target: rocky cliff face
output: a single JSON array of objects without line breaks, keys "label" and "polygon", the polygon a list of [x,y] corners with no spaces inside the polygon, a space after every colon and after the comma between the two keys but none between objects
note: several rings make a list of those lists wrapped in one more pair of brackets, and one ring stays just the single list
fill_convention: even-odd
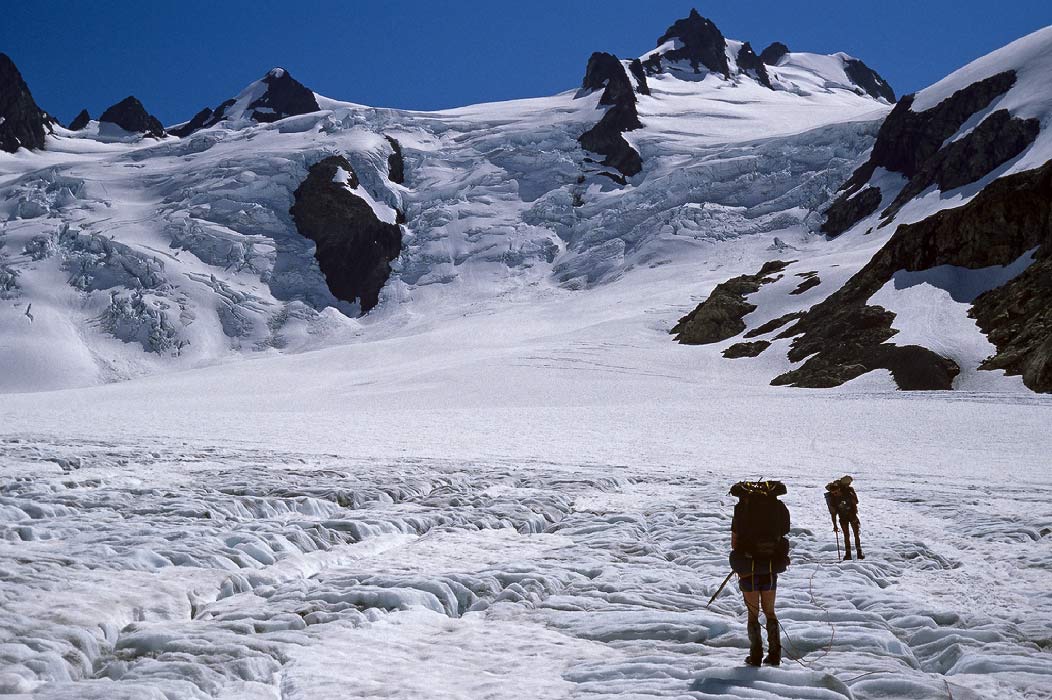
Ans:
[{"label": "rocky cliff face", "polygon": [[203,128],[209,123],[212,118],[214,113],[212,109],[208,108],[204,108],[186,123],[168,130],[169,134],[179,137],[185,137]]},{"label": "rocky cliff face", "polygon": [[355,192],[360,186],[357,174],[344,156],[331,156],[311,166],[307,177],[294,193],[295,202],[290,210],[298,232],[316,243],[315,256],[333,295],[340,300],[359,304],[363,314],[377,305],[380,291],[391,274],[391,263],[401,252],[402,230],[398,225],[382,221],[368,202]]},{"label": "rocky cliff face", "polygon": [[[634,130],[642,127],[636,107],[636,90],[629,75],[621,61],[613,54],[597,52],[590,57],[581,89],[592,91],[603,89],[599,104],[608,108],[598,123],[579,137],[578,141],[584,149],[604,156],[603,165],[616,169],[625,177],[636,175],[642,170],[642,158],[623,136],[623,132]],[[642,89],[646,89],[645,75],[638,83]]]},{"label": "rocky cliff face", "polygon": [[160,121],[148,113],[142,103],[135,96],[130,96],[106,109],[99,118],[100,123],[112,123],[126,131],[156,138],[162,138],[167,135]]},{"label": "rocky cliff face", "polygon": [[170,131],[174,135],[185,137],[200,129],[213,126],[224,120],[250,120],[260,123],[271,123],[288,117],[315,112],[320,109],[315,96],[311,90],[293,78],[285,68],[274,68],[261,79],[251,84],[236,97],[224,101],[214,109],[204,108],[189,121]]},{"label": "rocky cliff face", "polygon": [[291,116],[318,111],[319,107],[313,92],[297,81],[283,68],[274,68],[261,80],[266,86],[264,93],[248,105],[251,120],[263,123],[269,123]]},{"label": "rocky cliff face", "polygon": [[802,367],[777,378],[774,383],[813,387],[834,386],[872,369],[889,368],[899,380],[899,370],[909,371],[909,384],[900,383],[900,388],[949,389],[955,372],[955,363],[923,348],[908,352],[883,343],[894,336],[892,312],[865,303],[899,271],[923,271],[945,265],[974,269],[1009,265],[1032,250],[1038,262],[1007,284],[984,293],[976,298],[972,314],[999,351],[984,363],[984,369],[1002,369],[1022,376],[1027,386],[1037,391],[1052,391],[1052,280],[1048,275],[1052,256],[1052,162],[1039,169],[998,179],[963,207],[942,211],[922,221],[900,226],[879,253],[840,290],[816,306],[783,334],[785,338],[803,334],[794,340],[789,356],[794,362],[808,358]]},{"label": "rocky cliff face", "polygon": [[850,58],[845,61],[845,72],[851,81],[872,97],[885,100],[893,104],[896,100],[894,91],[888,83],[875,71],[858,59]]},{"label": "rocky cliff face", "polygon": [[0,150],[13,153],[20,148],[35,150],[45,148],[45,137],[49,129],[47,115],[36,104],[28,87],[14,63],[6,54],[0,53]]},{"label": "rocky cliff face", "polygon": [[[654,56],[659,62],[661,58],[671,61],[687,61],[696,73],[700,73],[702,68],[720,74],[727,79],[731,75],[726,53],[726,40],[715,24],[710,20],[701,16],[696,9],[692,9],[688,17],[676,21],[659,39],[657,43],[659,47],[667,42],[676,41],[677,47]],[[653,70],[657,64],[652,63],[649,67]]]},{"label": "rocky cliff face", "polygon": [[765,87],[772,88],[772,84],[764,63],[754,52],[749,42],[745,42],[739,50],[736,59],[739,69],[752,77]]},{"label": "rocky cliff face", "polygon": [[[862,245],[868,235],[888,236],[877,252],[828,297],[787,315],[785,299],[774,302],[783,315],[749,330],[747,315],[758,309],[744,298],[758,288],[752,276],[737,277],[717,286],[710,298],[675,327],[681,335],[693,320],[699,342],[721,342],[743,333],[746,339],[778,333],[769,343],[790,341],[787,357],[796,366],[773,379],[772,384],[817,388],[837,386],[874,370],[888,370],[901,390],[950,390],[966,368],[972,381],[985,382],[975,370],[996,370],[1019,377],[1032,391],[1052,392],[1052,159],[1052,146],[1041,126],[1049,121],[1046,96],[1050,31],[1043,30],[981,60],[917,95],[904,97],[883,122],[869,157],[840,188],[840,195],[827,211],[821,230],[832,237],[848,232]],[[863,86],[870,78],[877,97],[888,99],[877,78],[845,59],[850,79]],[[770,346],[744,342],[723,349],[725,358],[752,357]],[[804,295],[818,283],[815,275],[787,294]],[[786,63],[782,47],[774,47],[767,59]],[[757,318],[774,315],[761,310]],[[944,310],[953,320],[939,317]]]},{"label": "rocky cliff face", "polygon": [[[708,298],[687,315],[680,319],[670,332],[678,342],[690,345],[712,344],[731,338],[743,332],[747,328],[742,319],[758,307],[746,301],[746,297],[759,291],[760,287],[775,280],[774,276],[781,272],[790,263],[775,260],[768,262],[755,275],[744,275],[731,279],[716,286]],[[757,354],[766,347],[757,349]]]},{"label": "rocky cliff face", "polygon": [[[1027,135],[1036,136],[1033,125],[994,121],[977,136],[965,137],[971,142],[963,145],[945,144],[969,119],[1011,88],[1016,82],[1015,71],[1008,71],[971,84],[930,109],[919,112],[913,111],[914,96],[910,95],[901,100],[883,123],[870,157],[843,186],[841,197],[828,209],[822,231],[830,235],[839,235],[876,209],[851,200],[869,182],[878,168],[902,174],[911,180],[904,191],[911,198],[939,179],[956,186],[978,179],[1021,150],[1018,146],[1026,142]],[[899,198],[885,214],[890,216],[906,201]],[[1004,147],[997,143],[1003,130],[1009,141]],[[870,193],[867,204],[874,200]]]},{"label": "rocky cliff face", "polygon": [[77,131],[81,130],[87,126],[91,119],[90,115],[87,109],[82,109],[70,123],[68,128],[72,131]]},{"label": "rocky cliff face", "polygon": [[764,64],[772,66],[776,66],[782,57],[789,53],[789,47],[783,43],[779,42],[773,42],[761,52],[760,57]]}]

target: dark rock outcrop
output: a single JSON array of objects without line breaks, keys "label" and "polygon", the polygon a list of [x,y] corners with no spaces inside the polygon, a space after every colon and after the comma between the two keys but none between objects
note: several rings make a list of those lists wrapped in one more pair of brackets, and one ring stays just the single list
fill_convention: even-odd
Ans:
[{"label": "dark rock outcrop", "polygon": [[[398,225],[381,221],[367,202],[353,192],[360,184],[351,164],[342,156],[331,156],[311,166],[307,177],[294,193],[295,201],[290,211],[299,233],[317,243],[315,256],[333,295],[342,301],[359,302],[363,315],[377,305],[380,291],[390,275],[390,263],[401,253],[402,231]],[[340,168],[348,173],[346,184],[334,181]]]},{"label": "dark rock outcrop", "polygon": [[206,107],[196,114],[191,120],[180,126],[169,129],[168,132],[172,135],[180,137],[185,137],[200,129],[205,127],[213,116],[213,110]]},{"label": "dark rock outcrop", "polygon": [[206,108],[200,111],[195,117],[172,133],[179,136],[186,136],[199,129],[211,127],[226,119],[246,117],[260,123],[271,123],[292,116],[314,112],[320,109],[313,92],[295,79],[283,68],[273,68],[260,81],[266,85],[264,92],[246,107],[245,114],[232,114],[228,111],[237,104],[237,99],[233,98],[225,100],[213,110]]},{"label": "dark rock outcrop", "polygon": [[972,269],[1008,265],[1034,249],[1036,262],[1015,279],[976,298],[971,314],[999,351],[982,366],[1022,375],[1025,385],[1036,391],[1052,391],[1048,365],[1052,322],[1052,284],[1047,276],[1052,263],[1052,162],[1038,169],[1003,177],[992,182],[964,206],[939,212],[922,221],[899,226],[886,245],[844,287],[813,308],[779,337],[797,336],[788,357],[795,362],[808,358],[801,367],[775,379],[774,383],[801,386],[834,386],[876,368],[890,368],[901,388],[951,389],[956,364],[924,348],[894,346],[884,342],[893,337],[893,313],[865,302],[900,270],[921,271],[947,264]]},{"label": "dark rock outcrop", "polygon": [[860,60],[852,58],[845,61],[845,71],[849,79],[856,85],[872,97],[885,100],[890,103],[894,103],[896,99],[894,91],[888,83],[875,71]]},{"label": "dark rock outcrop", "polygon": [[803,316],[805,312],[792,312],[767,322],[747,332],[744,336],[746,338],[753,338],[770,333]]},{"label": "dark rock outcrop", "polygon": [[1040,132],[1040,121],[1036,119],[1025,120],[1011,117],[1007,110],[998,110],[990,115],[966,136],[947,145],[940,150],[919,169],[883,214],[885,218],[892,216],[904,205],[932,185],[936,185],[944,192],[976,181],[1024,151],[1036,138]]},{"label": "dark rock outcrop", "polygon": [[914,95],[909,95],[901,99],[882,124],[869,160],[852,175],[843,189],[856,189],[866,183],[878,166],[912,178],[942,147],[944,142],[956,133],[971,116],[988,106],[993,100],[1006,92],[1016,83],[1015,71],[1007,71],[963,88],[930,109],[920,112],[913,112]]},{"label": "dark rock outcrop", "polygon": [[400,143],[392,137],[384,135],[392,149],[392,153],[388,156],[388,174],[389,180],[397,184],[404,184],[405,176],[405,167],[403,153]]},{"label": "dark rock outcrop", "polygon": [[882,201],[882,196],[879,188],[871,186],[852,196],[845,194],[841,195],[826,211],[826,217],[820,228],[821,232],[831,237],[839,236],[858,222],[877,211]]},{"label": "dark rock outcrop", "polygon": [[90,114],[86,109],[82,109],[73,120],[68,127],[70,131],[79,131],[86,127],[90,121]]},{"label": "dark rock outcrop", "polygon": [[729,78],[729,66],[726,55],[726,40],[714,23],[700,15],[696,9],[692,9],[687,18],[678,20],[658,39],[657,46],[674,39],[679,40],[681,47],[665,52],[661,57],[671,61],[689,61],[695,73],[700,73],[703,65],[707,70],[722,74],[725,78]]},{"label": "dark rock outcrop", "polygon": [[578,141],[584,149],[604,156],[603,165],[614,168],[627,178],[642,171],[642,159],[622,135],[623,132],[641,128],[636,107],[636,98],[632,83],[621,61],[612,54],[597,52],[590,57],[582,85],[585,90],[603,89],[599,104],[608,108],[598,123],[579,137]]},{"label": "dark rock outcrop", "polygon": [[139,133],[156,138],[162,138],[167,135],[160,121],[148,113],[140,101],[132,95],[106,109],[99,118],[100,123],[112,123],[126,131],[134,133]]},{"label": "dark rock outcrop", "polygon": [[966,121],[1012,87],[1017,79],[1014,71],[1007,71],[969,85],[960,90],[930,109],[920,112],[912,111],[915,96],[909,95],[901,99],[882,124],[869,159],[859,167],[841,188],[843,193],[827,212],[827,219],[821,228],[825,234],[838,235],[874,211],[879,204],[879,190],[867,195],[868,199],[851,202],[857,192],[867,184],[878,167],[902,174],[912,180],[943,147],[944,142],[955,134]]},{"label": "dark rock outcrop", "polygon": [[764,63],[754,52],[749,42],[745,42],[740,49],[737,56],[737,64],[740,69],[768,88],[772,87],[769,76]]},{"label": "dark rock outcrop", "polygon": [[1034,262],[1020,275],[1001,287],[982,294],[976,299],[971,313],[980,328],[997,348],[997,352],[981,365],[982,370],[1003,370],[1009,375],[1021,375],[1025,385],[1036,392],[1052,393],[1052,253],[1047,245],[1042,252],[1042,258]]},{"label": "dark rock outcrop", "polygon": [[764,264],[759,272],[753,275],[744,275],[733,278],[717,285],[707,299],[679,321],[670,332],[679,343],[691,345],[716,343],[734,337],[746,329],[743,318],[758,307],[746,301],[745,297],[758,291],[763,284],[775,281],[774,275],[785,269],[791,263],[776,260]]},{"label": "dark rock outcrop", "polygon": [[748,357],[756,357],[770,346],[770,341],[759,341],[737,343],[728,347],[723,353],[723,357],[730,359],[736,359]]},{"label": "dark rock outcrop", "polygon": [[32,150],[43,149],[45,145],[45,137],[49,130],[49,119],[46,113],[37,106],[28,87],[14,63],[6,54],[0,53],[0,151],[13,153],[22,147]]},{"label": "dark rock outcrop", "polygon": [[642,63],[637,57],[631,61],[629,65],[629,69],[637,84],[636,91],[640,94],[647,95],[651,94],[647,80],[646,73]]},{"label": "dark rock outcrop", "polygon": [[811,271],[813,272],[799,273],[796,275],[803,278],[803,279],[796,289],[790,292],[790,295],[800,295],[809,290],[820,285],[821,284],[821,280],[817,272]]},{"label": "dark rock outcrop", "polygon": [[782,57],[786,55],[790,52],[788,46],[780,42],[774,42],[761,52],[760,59],[766,65],[776,66]]},{"label": "dark rock outcrop", "polygon": [[263,95],[251,103],[248,107],[251,112],[250,117],[256,122],[269,123],[292,116],[314,112],[320,109],[313,92],[297,81],[284,68],[274,68],[261,81],[266,84],[267,88]]}]

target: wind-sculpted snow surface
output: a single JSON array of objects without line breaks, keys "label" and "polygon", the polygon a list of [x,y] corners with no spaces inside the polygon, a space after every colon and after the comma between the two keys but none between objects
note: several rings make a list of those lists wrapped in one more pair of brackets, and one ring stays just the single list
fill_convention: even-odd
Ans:
[{"label": "wind-sculpted snow surface", "polygon": [[926,483],[869,470],[860,487],[867,561],[838,564],[817,477],[797,476],[786,499],[794,515],[792,566],[780,582],[779,605],[788,658],[782,668],[745,669],[744,609],[733,585],[708,609],[704,605],[725,573],[733,476],[720,468],[661,468],[507,460],[391,459],[365,463],[342,457],[200,443],[85,441],[25,436],[0,443],[0,553],[0,691],[43,700],[54,698],[201,698],[492,697],[629,697],[914,698],[1047,697],[1052,602],[1045,593],[1052,521],[1048,481],[1018,480],[991,494],[983,476]]}]

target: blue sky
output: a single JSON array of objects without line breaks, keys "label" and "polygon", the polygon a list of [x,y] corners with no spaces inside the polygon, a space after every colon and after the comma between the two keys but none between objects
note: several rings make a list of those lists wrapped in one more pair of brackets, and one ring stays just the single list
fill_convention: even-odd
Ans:
[{"label": "blue sky", "polygon": [[132,93],[166,124],[187,119],[204,106],[214,106],[279,64],[315,91],[336,98],[379,106],[434,109],[478,102],[551,94],[578,85],[590,52],[602,49],[630,58],[649,50],[668,25],[695,6],[730,38],[751,41],[757,51],[776,39],[796,50],[829,53],[842,50],[861,58],[881,73],[901,95],[922,88],[970,60],[1052,22],[1052,1],[1012,0],[997,3],[975,0],[894,0],[882,3],[816,0],[795,1],[537,0],[510,2],[397,0],[292,2],[221,0],[178,0],[174,2],[37,0],[5,4],[0,25],[0,51],[8,53],[20,68],[39,104],[67,123],[84,106],[95,116],[111,104]]}]

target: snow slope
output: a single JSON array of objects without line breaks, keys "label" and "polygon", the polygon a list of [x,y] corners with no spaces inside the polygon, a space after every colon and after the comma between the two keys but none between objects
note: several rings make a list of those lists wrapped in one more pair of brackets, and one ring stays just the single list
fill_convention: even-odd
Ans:
[{"label": "snow slope", "polygon": [[[747,368],[666,341],[684,265],[672,263],[570,298],[511,303],[399,337],[70,391],[9,396],[0,408],[0,457],[6,476],[0,498],[3,559],[0,673],[7,687],[36,697],[307,698],[350,697],[639,697],[922,698],[1047,697],[1052,600],[1047,596],[1051,518],[1047,464],[1052,400],[1025,394],[894,394],[868,377],[832,393],[772,388]],[[782,669],[744,670],[744,611],[732,585],[709,610],[703,605],[725,575],[733,480],[763,476],[787,480],[794,523],[792,565],[778,594],[789,659]],[[840,564],[821,497],[822,483],[845,472],[854,474],[861,498],[866,561]],[[748,268],[765,252],[742,239],[732,244]],[[699,284],[726,271],[700,271]]]},{"label": "snow slope", "polygon": [[[555,96],[424,113],[372,108],[316,96],[321,111],[262,124],[236,117],[267,88],[262,80],[248,86],[225,113],[231,118],[182,139],[99,141],[91,126],[77,133],[57,128],[44,153],[0,154],[0,265],[10,282],[0,301],[0,342],[9,370],[0,375],[0,391],[34,391],[95,384],[262,354],[296,352],[350,342],[365,335],[412,333],[426,306],[427,322],[456,317],[491,299],[550,295],[612,281],[634,268],[684,259],[709,260],[711,242],[777,230],[784,239],[813,228],[814,214],[868,146],[886,106],[800,68],[793,77],[808,89],[771,90],[748,78],[653,76],[651,97],[641,96],[639,111],[645,127],[628,135],[644,157],[644,171],[623,188],[613,184],[575,140],[602,116],[598,93],[566,92]],[[287,211],[309,165],[331,154],[346,154],[363,184],[363,196],[379,211],[405,211],[404,247],[376,310],[359,320],[357,306],[334,300],[313,257],[313,244],[298,234]],[[399,186],[386,177],[392,147],[385,137],[396,138],[405,153],[407,181]]]},{"label": "snow slope", "polygon": [[[0,694],[36,699],[375,698],[1050,698],[1052,480],[1048,471],[1052,398],[1023,391],[1019,379],[967,370],[956,393],[897,393],[888,373],[870,373],[828,392],[770,387],[770,378],[791,368],[784,338],[756,358],[724,359],[725,342],[692,348],[671,342],[668,330],[718,283],[777,259],[792,261],[780,278],[750,297],[749,329],[827,298],[878,253],[891,231],[857,228],[832,241],[815,233],[820,211],[870,148],[886,106],[822,77],[826,60],[792,53],[770,72],[800,89],[767,90],[746,77],[654,78],[638,105],[643,128],[624,134],[643,157],[644,171],[619,187],[575,142],[600,116],[597,91],[427,113],[370,108],[317,97],[322,111],[263,125],[221,124],[181,140],[108,144],[58,131],[45,153],[0,155],[0,353],[0,652]],[[378,307],[365,317],[333,298],[286,211],[310,164],[336,152],[349,158],[375,212],[406,212],[406,244]],[[778,592],[787,661],[781,668],[745,669],[744,608],[733,581],[709,609],[704,605],[726,574],[733,481],[752,477],[787,481],[793,562]],[[901,277],[878,293],[906,336],[934,335],[980,353],[983,338],[941,309],[1015,272],[1010,268]],[[867,559],[839,564],[821,486],[844,472],[855,476]],[[388,180],[389,135],[406,153],[406,183]],[[791,294],[811,271],[822,281],[802,294]],[[876,174],[890,191],[904,184],[895,173]]]}]

